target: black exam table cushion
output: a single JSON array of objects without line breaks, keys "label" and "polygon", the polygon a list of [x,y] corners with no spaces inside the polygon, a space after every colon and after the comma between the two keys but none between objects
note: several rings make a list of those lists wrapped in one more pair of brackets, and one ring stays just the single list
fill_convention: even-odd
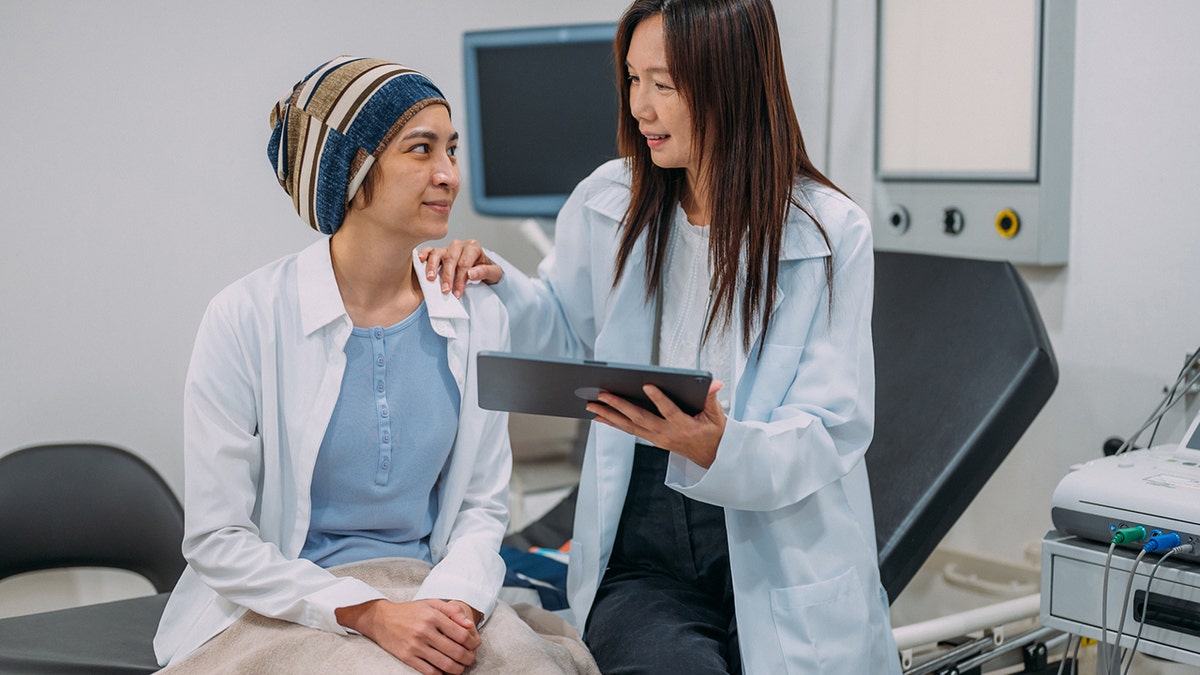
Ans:
[{"label": "black exam table cushion", "polygon": [[0,673],[30,675],[45,673],[76,673],[101,674],[152,673],[159,669],[154,655],[152,643],[160,617],[170,593],[162,593],[157,595],[8,618],[0,620]]}]

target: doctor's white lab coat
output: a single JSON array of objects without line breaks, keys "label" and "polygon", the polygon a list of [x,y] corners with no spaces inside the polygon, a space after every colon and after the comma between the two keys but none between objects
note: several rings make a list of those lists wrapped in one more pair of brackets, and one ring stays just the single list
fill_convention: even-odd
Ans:
[{"label": "doctor's white lab coat", "polygon": [[[833,309],[829,313],[824,261],[831,250],[807,216],[793,207],[785,232],[774,315],[759,354],[757,333],[750,355],[742,350],[740,311],[733,315],[731,413],[713,465],[707,470],[672,453],[665,483],[690,498],[725,507],[740,645],[745,673],[900,673],[900,665],[891,632],[887,598],[879,579],[871,503],[864,456],[874,429],[874,372],[870,325],[873,287],[873,259],[870,227],[864,212],[844,196],[814,183],[799,184],[795,194],[821,222],[832,244],[834,273]],[[558,216],[555,247],[533,280],[493,253],[506,274],[493,288],[509,310],[513,351],[647,364],[651,357],[655,308],[645,297],[645,238],[636,246],[618,285],[611,285],[622,220],[629,198],[629,175],[621,159],[602,165],[576,189]],[[612,550],[632,467],[635,438],[605,425],[593,424],[583,465],[570,558],[568,592],[577,627],[583,628]]]}]

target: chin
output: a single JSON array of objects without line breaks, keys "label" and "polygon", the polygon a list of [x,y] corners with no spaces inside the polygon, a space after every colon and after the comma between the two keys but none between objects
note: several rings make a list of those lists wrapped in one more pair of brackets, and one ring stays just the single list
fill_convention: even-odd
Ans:
[{"label": "chin", "polygon": [[659,168],[664,169],[674,169],[683,168],[687,165],[685,162],[674,160],[671,158],[659,157],[652,154],[650,158],[653,164]]}]

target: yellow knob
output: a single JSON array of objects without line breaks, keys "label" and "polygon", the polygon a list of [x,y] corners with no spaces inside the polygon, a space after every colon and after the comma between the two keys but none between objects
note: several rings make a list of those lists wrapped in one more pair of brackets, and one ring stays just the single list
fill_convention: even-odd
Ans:
[{"label": "yellow knob", "polygon": [[1003,237],[1010,240],[1018,234],[1020,227],[1020,219],[1017,213],[1011,209],[1003,209],[997,213],[995,221],[995,226],[998,233]]}]

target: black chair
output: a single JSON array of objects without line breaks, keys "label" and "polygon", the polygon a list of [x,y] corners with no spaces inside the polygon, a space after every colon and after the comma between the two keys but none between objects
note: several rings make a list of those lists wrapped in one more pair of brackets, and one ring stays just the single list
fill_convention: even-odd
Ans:
[{"label": "black chair", "polygon": [[893,602],[1014,446],[1054,391],[1059,376],[1056,360],[1036,306],[1027,287],[1011,264],[906,253],[877,252],[873,326],[877,381],[875,437],[866,455],[870,476],[882,581]]},{"label": "black chair", "polygon": [[162,478],[147,463],[125,450],[101,444],[63,444],[28,447],[0,458],[0,579],[24,572],[77,566],[117,568],[132,571],[148,579],[159,594],[154,596],[0,620],[0,672],[35,673],[39,672],[140,673],[157,670],[151,643],[165,600],[186,565],[181,553],[183,518],[182,506]]}]

